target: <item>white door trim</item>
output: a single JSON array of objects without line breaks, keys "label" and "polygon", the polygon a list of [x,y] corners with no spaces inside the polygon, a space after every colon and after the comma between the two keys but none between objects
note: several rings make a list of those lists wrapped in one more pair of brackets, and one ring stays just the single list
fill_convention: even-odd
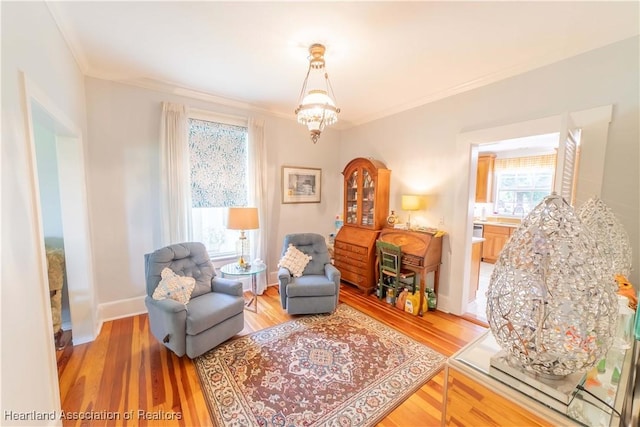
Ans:
[{"label": "white door trim", "polygon": [[[469,171],[477,168],[478,145],[503,140],[535,135],[559,132],[562,124],[563,114],[542,118],[490,128],[461,132],[456,141],[456,157],[460,162],[454,189],[454,217],[450,236],[451,254],[451,273],[449,294],[439,299],[439,309],[461,316],[466,310],[470,269],[474,192],[476,176]],[[608,133],[608,128],[612,115],[612,106],[608,105],[586,110],[569,113],[575,124],[582,129],[582,138],[581,165],[579,169],[576,205],[579,206],[591,196],[600,195],[604,174],[604,162]],[[590,194],[585,193],[587,187]]]},{"label": "white door trim", "polygon": [[[37,241],[33,242],[39,261],[39,280],[42,291],[37,304],[46,315],[43,330],[52,331],[51,309],[50,305],[46,256],[37,167],[36,147],[34,132],[35,120],[48,127],[55,134],[57,159],[60,173],[60,193],[67,268],[67,282],[74,344],[95,340],[97,333],[97,324],[94,294],[94,280],[88,209],[86,193],[86,176],[84,164],[84,155],[81,129],[22,71],[19,77],[22,85],[25,131],[28,141],[27,153],[30,182],[30,198],[35,210],[31,226]],[[52,400],[60,408],[60,399],[54,342],[53,338],[46,344],[49,354],[48,360],[50,377],[47,379]]]}]

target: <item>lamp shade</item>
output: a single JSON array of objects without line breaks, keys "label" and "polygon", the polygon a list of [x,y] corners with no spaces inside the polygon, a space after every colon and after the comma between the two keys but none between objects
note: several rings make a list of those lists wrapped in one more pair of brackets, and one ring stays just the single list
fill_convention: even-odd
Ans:
[{"label": "lamp shade", "polygon": [[412,211],[419,210],[420,208],[421,203],[420,196],[416,195],[402,195],[401,206],[403,210],[408,211]]},{"label": "lamp shade", "polygon": [[228,216],[227,228],[234,230],[247,230],[259,228],[258,213],[257,208],[253,207],[229,207]]},{"label": "lamp shade", "polygon": [[334,102],[324,90],[312,90],[306,95],[297,111],[298,122],[308,126],[309,130],[317,130],[322,131],[325,126],[334,124],[337,120],[337,109]]}]

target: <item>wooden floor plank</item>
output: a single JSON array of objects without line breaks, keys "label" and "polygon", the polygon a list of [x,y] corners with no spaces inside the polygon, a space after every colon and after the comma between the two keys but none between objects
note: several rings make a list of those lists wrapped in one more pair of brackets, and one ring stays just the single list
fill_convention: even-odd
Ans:
[{"label": "wooden floor plank", "polygon": [[[57,353],[61,400],[64,412],[112,414],[120,420],[63,420],[63,425],[70,426],[212,426],[206,402],[199,383],[194,363],[186,357],[178,358],[151,335],[147,314],[106,322],[95,342],[74,346],[70,345]],[[379,300],[373,295],[364,295],[354,287],[342,284],[340,297],[341,301],[427,345],[446,356],[451,355],[484,332],[485,328],[456,316],[437,311],[426,312],[422,318],[403,312]],[[440,372],[377,425],[384,427],[440,425],[444,385],[444,370]],[[239,335],[245,335],[286,321],[299,316],[290,316],[282,310],[277,287],[269,287],[264,295],[260,296],[258,313],[245,311],[245,327]]]}]

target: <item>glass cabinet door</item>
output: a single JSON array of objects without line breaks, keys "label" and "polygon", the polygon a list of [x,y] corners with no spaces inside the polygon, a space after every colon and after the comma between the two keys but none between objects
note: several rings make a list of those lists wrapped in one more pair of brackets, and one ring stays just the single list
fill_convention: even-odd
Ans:
[{"label": "glass cabinet door", "polygon": [[388,213],[389,197],[390,170],[381,162],[374,159],[355,158],[346,165],[343,171],[344,183],[343,201],[344,225],[355,226],[363,229],[378,230],[385,226]]},{"label": "glass cabinet door", "polygon": [[357,207],[358,201],[358,169],[355,169],[347,179],[346,192],[346,219],[345,217],[346,224],[352,224],[356,225],[358,222],[358,211]]},{"label": "glass cabinet door", "polygon": [[372,227],[374,224],[374,208],[375,200],[374,202],[375,192],[375,182],[371,174],[367,169],[363,169],[362,178],[363,176],[361,206],[362,206],[361,223],[362,226]]}]

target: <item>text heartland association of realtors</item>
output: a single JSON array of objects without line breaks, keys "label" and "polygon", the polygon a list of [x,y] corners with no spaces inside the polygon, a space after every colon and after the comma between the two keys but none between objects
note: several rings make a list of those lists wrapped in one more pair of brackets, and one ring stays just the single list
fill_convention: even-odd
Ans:
[{"label": "text heartland association of realtors", "polygon": [[182,420],[182,413],[178,412],[157,410],[159,411],[131,410],[123,412],[105,411],[52,411],[48,412],[36,411],[28,411],[24,412],[5,410],[3,415],[4,421],[28,421],[59,420],[158,420]]}]

